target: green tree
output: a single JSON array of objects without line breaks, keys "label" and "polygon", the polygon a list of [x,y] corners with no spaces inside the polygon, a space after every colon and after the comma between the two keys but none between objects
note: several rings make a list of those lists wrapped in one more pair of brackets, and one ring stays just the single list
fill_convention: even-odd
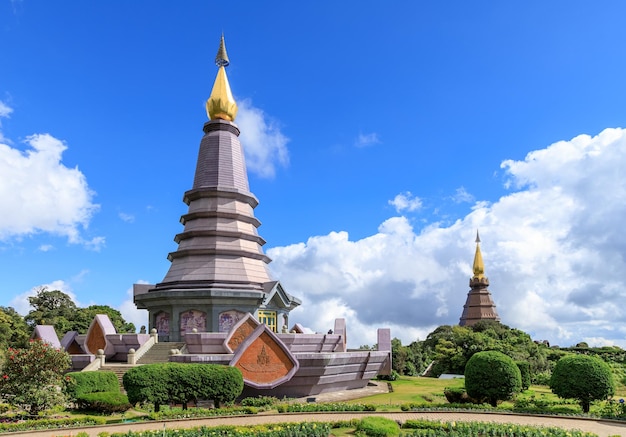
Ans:
[{"label": "green tree", "polygon": [[589,411],[591,402],[595,400],[603,400],[614,394],[615,390],[615,386],[611,370],[608,364],[601,359],[596,357],[585,355],[568,355],[561,358],[557,363],[553,371],[550,381],[550,387],[555,394],[563,398],[577,399],[585,413]]},{"label": "green tree", "polygon": [[137,332],[134,324],[125,321],[120,311],[109,306],[105,305],[92,305],[86,308],[78,308],[72,322],[72,330],[81,333],[86,333],[91,323],[97,314],[106,314],[109,318],[118,333],[126,333]]},{"label": "green tree", "polygon": [[450,373],[463,374],[467,362],[473,354],[483,351],[494,350],[504,353],[517,361],[529,361],[532,375],[540,372],[550,370],[552,364],[548,359],[549,348],[536,344],[529,335],[520,330],[514,329],[495,321],[481,321],[470,327],[442,325],[429,334],[423,342],[419,342],[421,347],[420,359],[427,365],[431,361],[435,361],[429,373],[433,376],[438,376],[442,373]]},{"label": "green tree", "polygon": [[397,338],[393,338],[391,342],[392,350],[392,369],[399,373],[399,374],[404,375],[405,368],[407,360],[407,348],[402,345],[401,341]]},{"label": "green tree", "polygon": [[6,353],[6,358],[0,373],[0,394],[9,404],[29,410],[30,414],[35,415],[44,410],[64,403],[65,397],[62,390],[63,386],[63,374],[71,365],[70,355],[65,352],[55,349],[45,342],[38,340],[31,340],[25,348],[9,348]]},{"label": "green tree", "polygon": [[468,360],[465,370],[465,385],[467,393],[470,397],[477,399],[484,399],[496,408],[498,400],[506,400],[510,398],[521,390],[521,374],[519,369],[513,360],[505,354],[495,351],[483,351],[475,354]]},{"label": "green tree", "polygon": [[0,350],[4,350],[9,347],[15,347],[17,348],[26,346],[27,343],[30,336],[28,327],[22,316],[15,311],[12,307],[0,307]]},{"label": "green tree", "polygon": [[29,302],[32,308],[25,318],[26,323],[31,327],[42,324],[53,325],[60,338],[68,331],[76,331],[81,334],[85,334],[94,318],[98,314],[106,314],[109,318],[118,333],[136,332],[134,324],[126,322],[119,311],[107,305],[92,305],[86,308],[78,308],[69,295],[58,290],[52,290],[42,287],[37,292],[36,296],[29,297]]},{"label": "green tree", "polygon": [[25,320],[27,324],[31,327],[38,325],[53,325],[58,335],[73,330],[71,320],[73,320],[77,309],[76,305],[72,300],[70,296],[58,290],[48,290],[45,286],[38,290],[36,295],[28,298],[30,305],[33,309],[26,315]]}]

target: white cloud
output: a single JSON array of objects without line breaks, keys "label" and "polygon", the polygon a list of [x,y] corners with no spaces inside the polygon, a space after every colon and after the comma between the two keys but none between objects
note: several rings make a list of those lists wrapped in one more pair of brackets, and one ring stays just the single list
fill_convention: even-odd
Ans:
[{"label": "white cloud", "polygon": [[407,191],[408,192],[401,193],[395,196],[394,199],[388,201],[388,204],[392,205],[396,210],[396,212],[400,213],[403,211],[407,211],[411,212],[419,209],[422,207],[422,203],[421,199],[416,196],[413,196],[412,193]]},{"label": "white cloud", "polygon": [[[149,333],[148,324],[148,310],[137,309],[133,300],[133,289],[131,286],[126,292],[126,300],[117,308],[126,322],[130,322],[134,324],[138,333],[141,326],[145,326]],[[147,284],[148,282],[140,280],[136,282],[139,284]]]},{"label": "white cloud", "polygon": [[104,237],[93,237],[87,240],[83,235],[93,214],[98,210],[99,206],[93,203],[94,193],[89,187],[83,173],[76,168],[68,168],[61,161],[62,153],[67,147],[64,143],[48,134],[37,134],[27,138],[26,143],[29,148],[24,152],[0,142],[0,211],[0,240],[30,235],[43,232],[67,237],[70,243],[82,244],[91,249],[98,250],[104,245]]},{"label": "white cloud", "polygon": [[455,194],[452,198],[453,201],[457,203],[470,203],[474,202],[475,199],[473,195],[466,190],[465,187],[459,187],[458,189],[457,187]]},{"label": "white cloud", "polygon": [[381,143],[377,133],[364,134],[360,133],[355,141],[355,146],[358,147],[365,147]]},{"label": "white cloud", "polygon": [[119,214],[118,212],[118,217],[123,221],[128,223],[132,223],[135,221],[135,217],[133,214],[123,213],[125,212],[120,212]]},{"label": "white cloud", "polygon": [[[583,341],[599,345],[614,344],[626,347],[626,309],[623,304],[626,299],[626,237],[622,223],[626,213],[626,129],[608,129],[594,137],[584,135],[529,153],[523,161],[506,160],[502,164],[510,186],[517,190],[491,203],[477,201],[467,215],[449,226],[434,223],[416,232],[404,217],[393,217],[383,222],[375,235],[351,242],[346,232],[333,232],[324,236],[311,237],[306,243],[270,249],[267,254],[275,260],[270,266],[287,291],[303,299],[303,310],[294,311],[291,322],[299,322],[321,332],[329,329],[332,317],[346,315],[351,347],[372,343],[377,327],[392,326],[392,337],[399,337],[405,344],[423,337],[437,325],[458,323],[468,290],[476,228],[481,229],[481,247],[492,294],[503,323],[529,332],[536,339],[547,339],[553,344],[568,346]],[[409,207],[402,196],[391,202],[399,210]]]},{"label": "white cloud", "polygon": [[[0,102],[0,127],[2,127],[2,123],[1,119],[4,118],[9,118],[10,115],[13,111],[14,110],[5,103],[1,101]],[[11,144],[11,142],[5,137],[4,136],[2,132],[0,130],[0,143],[4,143]]]},{"label": "white cloud", "polygon": [[249,171],[263,178],[274,178],[277,166],[286,167],[289,163],[289,156],[287,145],[289,139],[282,134],[276,121],[273,120],[259,108],[253,107],[250,99],[238,102],[239,109],[236,121],[241,131],[240,140],[245,151],[246,164]]},{"label": "white cloud", "polygon": [[14,110],[5,103],[1,101],[0,102],[0,118],[7,118],[13,111]]}]

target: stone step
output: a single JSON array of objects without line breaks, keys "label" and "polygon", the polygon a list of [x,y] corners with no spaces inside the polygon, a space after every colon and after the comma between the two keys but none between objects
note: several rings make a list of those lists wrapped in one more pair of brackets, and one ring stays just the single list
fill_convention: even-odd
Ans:
[{"label": "stone step", "polygon": [[123,376],[127,371],[135,366],[128,364],[107,364],[101,367],[98,371],[111,371],[116,374],[120,387],[120,392],[125,393],[123,385]]},{"label": "stone step", "polygon": [[138,360],[137,364],[145,364],[160,363],[169,362],[170,351],[173,349],[180,349],[184,346],[184,342],[161,342],[156,344]]}]

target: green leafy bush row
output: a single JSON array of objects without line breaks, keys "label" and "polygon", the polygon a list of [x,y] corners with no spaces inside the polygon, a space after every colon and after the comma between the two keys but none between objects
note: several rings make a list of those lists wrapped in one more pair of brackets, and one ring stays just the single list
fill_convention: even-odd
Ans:
[{"label": "green leafy bush row", "polygon": [[372,404],[359,404],[337,403],[296,403],[292,404],[281,404],[276,406],[279,413],[296,412],[314,412],[337,411],[376,411],[376,406]]},{"label": "green leafy bush row", "polygon": [[152,412],[148,415],[149,419],[154,420],[179,419],[188,418],[223,416],[244,415],[257,414],[259,410],[255,407],[250,407],[232,408],[217,408],[213,409],[197,408],[190,409],[174,408],[166,408],[162,409],[158,412]]},{"label": "green leafy bush row", "polygon": [[119,380],[114,372],[108,371],[92,372],[71,372],[66,374],[65,382],[65,391],[69,399],[73,400],[87,393],[106,392],[120,392]]},{"label": "green leafy bush row", "polygon": [[44,419],[30,420],[14,423],[0,423],[0,432],[11,432],[35,430],[64,428],[91,425],[101,425],[106,424],[106,419],[97,417],[84,417],[86,418],[54,419]]},{"label": "green leafy bush row", "polygon": [[[433,411],[466,410],[494,410],[494,408],[488,404],[460,403],[454,403],[435,405],[428,403],[423,402],[419,403],[406,403],[401,405],[400,407],[402,411],[420,411],[424,410]],[[501,406],[499,409],[503,409]]]},{"label": "green leafy bush row", "polygon": [[241,400],[240,404],[243,406],[250,406],[259,408],[270,407],[274,405],[278,402],[278,398],[271,396],[260,396],[256,397],[248,397]]},{"label": "green leafy bush row", "polygon": [[185,429],[166,429],[162,430],[116,433],[112,434],[104,433],[99,434],[99,437],[147,437],[151,436],[160,437],[227,437],[231,436],[246,437],[328,437],[330,433],[330,425],[325,423],[313,422],[304,422],[302,423],[276,424],[271,424],[252,426],[228,426],[204,427]]},{"label": "green leafy bush row", "polygon": [[424,420],[407,420],[402,427],[403,430],[411,429],[412,431],[403,435],[407,437],[419,437],[423,436],[434,437],[449,437],[453,435],[461,437],[500,436],[531,437],[597,437],[596,434],[585,432],[572,430],[568,430],[552,427],[539,427],[523,425],[486,423],[478,422],[450,422],[446,423]]},{"label": "green leafy bush row", "polygon": [[329,437],[332,427],[356,427],[356,435],[362,435],[370,437],[382,437],[402,435],[406,437],[449,437],[453,436],[460,437],[506,436],[525,437],[597,437],[595,434],[572,430],[567,430],[551,427],[540,427],[521,425],[472,422],[452,422],[446,423],[424,420],[408,420],[401,427],[392,420],[379,417],[366,417],[358,421],[338,422],[332,425],[327,423],[311,422],[284,424],[272,424],[252,426],[228,426],[204,427],[185,429],[168,429],[148,431],[117,433],[100,433],[98,437],[148,437],[152,436],[177,437],[284,437]]}]

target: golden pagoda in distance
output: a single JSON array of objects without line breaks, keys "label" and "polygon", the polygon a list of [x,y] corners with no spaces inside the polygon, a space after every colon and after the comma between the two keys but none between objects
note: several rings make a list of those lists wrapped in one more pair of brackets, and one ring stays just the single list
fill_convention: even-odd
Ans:
[{"label": "golden pagoda in distance", "polygon": [[487,320],[500,321],[496,308],[488,288],[489,284],[489,280],[484,274],[484,265],[480,248],[480,238],[477,230],[476,243],[476,248],[473,266],[473,275],[469,283],[470,287],[459,324],[461,326],[471,326],[482,320]]}]

